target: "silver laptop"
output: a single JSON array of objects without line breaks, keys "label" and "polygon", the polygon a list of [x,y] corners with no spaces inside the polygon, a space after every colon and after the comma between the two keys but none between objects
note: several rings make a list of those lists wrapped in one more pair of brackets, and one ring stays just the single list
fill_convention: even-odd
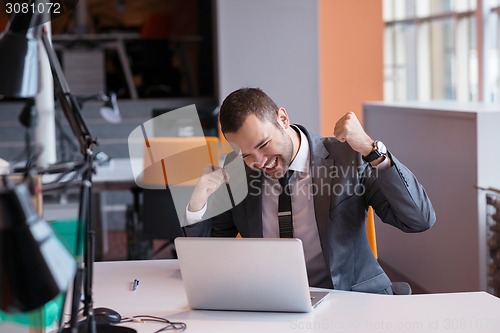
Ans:
[{"label": "silver laptop", "polygon": [[328,292],[310,292],[308,282],[302,243],[300,239],[226,238],[188,238],[176,238],[175,243],[180,267],[189,306],[194,309],[249,311],[302,312],[309,312],[325,298]]}]

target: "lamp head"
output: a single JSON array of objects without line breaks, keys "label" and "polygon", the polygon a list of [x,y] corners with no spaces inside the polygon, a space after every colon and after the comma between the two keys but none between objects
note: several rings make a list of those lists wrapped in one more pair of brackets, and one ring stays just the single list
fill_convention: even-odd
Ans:
[{"label": "lamp head", "polygon": [[[21,312],[33,310],[42,306],[67,288],[74,274],[76,265],[72,257],[56,238],[47,222],[38,216],[32,204],[28,189],[25,184],[13,185],[8,184],[0,189],[0,309],[7,312]],[[4,185],[8,178],[4,177]]]},{"label": "lamp head", "polygon": [[40,24],[41,16],[37,15],[23,14],[13,14],[4,32],[0,34],[0,73],[2,73],[0,80],[0,95],[19,98],[28,98],[33,97],[38,93],[40,85],[39,64],[39,58],[38,54],[39,42],[43,27]]},{"label": "lamp head", "polygon": [[122,119],[119,108],[117,102],[117,97],[115,93],[110,91],[109,96],[106,96],[105,104],[100,108],[100,113],[101,115],[107,122],[115,124],[120,123]]}]

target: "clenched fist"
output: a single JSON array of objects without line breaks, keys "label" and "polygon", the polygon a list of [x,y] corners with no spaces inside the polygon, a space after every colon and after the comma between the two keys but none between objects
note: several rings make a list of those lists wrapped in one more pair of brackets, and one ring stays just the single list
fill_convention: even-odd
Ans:
[{"label": "clenched fist", "polygon": [[349,112],[339,119],[335,125],[334,130],[334,135],[338,140],[342,142],[346,142],[350,145],[353,150],[360,153],[364,156],[368,155],[373,149],[373,144],[374,140],[368,136],[362,127],[357,117],[353,112]]},{"label": "clenched fist", "polygon": [[209,196],[213,193],[224,183],[229,181],[229,174],[222,169],[218,167],[211,165],[206,165],[203,170],[199,180],[191,196],[188,207],[189,211],[193,212],[200,211],[207,202]]}]

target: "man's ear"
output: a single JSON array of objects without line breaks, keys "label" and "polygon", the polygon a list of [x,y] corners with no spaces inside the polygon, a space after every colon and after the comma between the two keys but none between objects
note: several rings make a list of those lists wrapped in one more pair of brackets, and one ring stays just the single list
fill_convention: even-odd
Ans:
[{"label": "man's ear", "polygon": [[277,120],[280,126],[286,129],[290,126],[289,118],[285,108],[281,107],[277,110]]}]

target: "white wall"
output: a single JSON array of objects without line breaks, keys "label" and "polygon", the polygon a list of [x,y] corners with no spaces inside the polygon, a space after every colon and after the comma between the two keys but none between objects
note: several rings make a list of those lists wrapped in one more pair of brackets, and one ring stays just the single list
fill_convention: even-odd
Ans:
[{"label": "white wall", "polygon": [[319,134],[319,81],[318,40],[318,5],[316,0],[216,0],[217,43],[218,61],[218,88],[220,104],[229,93],[243,86],[257,86],[263,89],[278,105],[286,108],[293,122],[304,125],[311,131]]}]

